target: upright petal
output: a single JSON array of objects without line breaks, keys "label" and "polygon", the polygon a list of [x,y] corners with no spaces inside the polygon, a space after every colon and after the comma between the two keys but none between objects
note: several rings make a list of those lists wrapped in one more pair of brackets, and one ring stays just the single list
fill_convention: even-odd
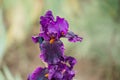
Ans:
[{"label": "upright petal", "polygon": [[48,25],[53,21],[54,21],[54,18],[51,11],[47,11],[45,15],[40,17],[41,30],[42,32],[46,32],[47,30]]},{"label": "upright petal", "polygon": [[59,29],[59,31],[61,35],[62,36],[66,35],[67,31],[68,31],[69,25],[67,21],[63,18],[61,18],[58,16],[57,15],[56,24],[56,25]]},{"label": "upright petal", "polygon": [[50,18],[48,19],[54,20],[54,17],[51,10],[48,10],[45,15],[45,17]]},{"label": "upright petal", "polygon": [[53,38],[58,39],[59,32],[57,27],[55,26],[55,22],[53,22],[49,24],[48,29],[48,33],[49,37],[55,37]]}]

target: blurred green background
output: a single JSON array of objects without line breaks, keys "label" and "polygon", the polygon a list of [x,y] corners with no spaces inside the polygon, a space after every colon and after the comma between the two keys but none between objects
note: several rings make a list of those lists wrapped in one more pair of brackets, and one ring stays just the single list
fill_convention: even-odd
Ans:
[{"label": "blurred green background", "polygon": [[65,54],[73,56],[77,58],[77,63],[74,69],[75,69],[76,73],[75,80],[120,80],[120,26],[120,0],[0,0],[0,80],[26,80],[29,73],[31,73],[36,67],[41,66],[45,67],[44,66],[38,55],[40,53],[38,44],[34,44],[31,39],[31,36],[38,34],[39,32],[40,25],[39,24],[39,17],[44,14],[46,10],[52,10],[54,15],[58,15],[65,18],[69,23],[70,27],[69,29],[74,32],[80,36],[82,36],[84,39],[82,43],[71,43],[66,40],[67,39],[62,39],[62,40],[65,44]]}]

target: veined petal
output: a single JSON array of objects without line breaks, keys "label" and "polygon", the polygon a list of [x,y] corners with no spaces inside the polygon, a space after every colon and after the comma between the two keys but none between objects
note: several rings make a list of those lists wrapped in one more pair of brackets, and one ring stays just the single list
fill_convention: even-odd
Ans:
[{"label": "veined petal", "polygon": [[55,64],[60,61],[63,60],[63,56],[64,48],[63,44],[60,40],[58,41],[54,41],[54,43],[50,44],[49,41],[43,41],[42,45],[41,43],[41,49],[42,47],[41,52],[42,52],[40,56],[43,60],[49,64]]}]

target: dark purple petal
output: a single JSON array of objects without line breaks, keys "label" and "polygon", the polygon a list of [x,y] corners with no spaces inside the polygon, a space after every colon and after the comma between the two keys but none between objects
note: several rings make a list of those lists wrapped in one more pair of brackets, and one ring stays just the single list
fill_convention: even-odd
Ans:
[{"label": "dark purple petal", "polygon": [[74,75],[75,77],[75,72],[71,70],[66,70],[63,75],[64,75],[62,80],[73,80]]},{"label": "dark purple petal", "polygon": [[70,31],[70,32],[67,33],[65,37],[68,38],[69,41],[72,42],[78,42],[78,41],[82,42],[83,38],[78,36],[79,35],[77,35]]},{"label": "dark purple petal", "polygon": [[49,66],[49,70],[48,68],[49,72],[49,76],[48,79],[53,80],[51,79],[59,80],[63,78],[63,74],[62,73],[59,69],[59,66],[57,65],[56,65]]},{"label": "dark purple petal", "polygon": [[69,68],[69,67],[66,62],[59,62],[56,64],[48,65],[49,74],[49,78],[48,76],[49,80],[55,79],[56,80],[72,80],[72,78],[73,78],[75,74],[73,70]]},{"label": "dark purple petal", "polygon": [[63,76],[63,72],[61,72],[65,69],[66,65],[60,62],[59,63],[50,65],[48,67],[49,73],[49,77],[47,77],[51,80],[52,79],[58,80],[62,80]]},{"label": "dark purple petal", "polygon": [[42,47],[41,52],[42,52],[40,56],[43,60],[49,64],[55,64],[60,61],[64,59],[63,58],[64,47],[63,43],[59,40],[60,41],[56,41],[51,44],[50,43],[49,41],[43,41],[42,45],[41,43],[41,49]]},{"label": "dark purple petal", "polygon": [[69,57],[66,56],[65,58],[65,62],[68,62],[70,66],[69,68],[72,69],[73,69],[73,68],[77,61],[76,60],[74,57],[68,56]]},{"label": "dark purple petal", "polygon": [[62,80],[63,76],[63,74],[61,72],[57,71],[56,71],[54,75],[54,77],[53,75],[51,79],[60,80]]},{"label": "dark purple petal", "polygon": [[49,78],[44,75],[48,74],[48,69],[46,68],[42,68],[41,67],[37,68],[30,76],[29,74],[28,80],[49,80],[47,79]]}]

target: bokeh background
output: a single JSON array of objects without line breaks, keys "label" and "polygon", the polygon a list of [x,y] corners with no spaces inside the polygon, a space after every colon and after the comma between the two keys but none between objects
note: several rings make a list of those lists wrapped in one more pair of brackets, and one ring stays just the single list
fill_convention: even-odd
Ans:
[{"label": "bokeh background", "polygon": [[39,44],[34,44],[31,39],[31,36],[38,34],[39,32],[40,25],[39,24],[39,17],[44,14],[46,10],[52,10],[54,15],[58,15],[65,18],[69,23],[70,27],[69,29],[74,32],[80,36],[82,36],[84,39],[82,43],[71,43],[66,40],[67,39],[62,39],[62,40],[65,44],[65,54],[73,56],[78,59],[76,60],[78,61],[74,69],[75,69],[76,73],[75,80],[120,80],[120,0],[0,0],[0,80],[26,80],[29,73],[30,73],[36,68],[39,66],[43,66],[44,68],[44,63],[39,59],[39,55],[40,51],[39,48]]}]

